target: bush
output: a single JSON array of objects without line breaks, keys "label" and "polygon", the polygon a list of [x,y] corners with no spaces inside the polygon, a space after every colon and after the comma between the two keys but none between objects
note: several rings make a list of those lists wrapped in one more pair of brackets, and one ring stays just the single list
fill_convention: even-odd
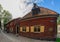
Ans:
[{"label": "bush", "polygon": [[60,38],[56,38],[56,42],[60,42]]}]

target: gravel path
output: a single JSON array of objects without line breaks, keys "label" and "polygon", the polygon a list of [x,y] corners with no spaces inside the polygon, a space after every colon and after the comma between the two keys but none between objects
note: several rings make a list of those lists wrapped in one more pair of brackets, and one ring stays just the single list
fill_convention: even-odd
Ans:
[{"label": "gravel path", "polygon": [[54,41],[43,41],[45,40],[41,41],[43,40],[38,40],[25,37],[19,36],[18,37],[15,35],[10,33],[6,33],[0,32],[0,42],[56,42]]},{"label": "gravel path", "polygon": [[7,38],[0,32],[0,42],[13,42]]},{"label": "gravel path", "polygon": [[11,41],[8,42],[12,41],[13,42],[56,42],[54,41],[45,41],[33,39],[20,36],[17,37],[16,35],[9,33],[1,33]]}]

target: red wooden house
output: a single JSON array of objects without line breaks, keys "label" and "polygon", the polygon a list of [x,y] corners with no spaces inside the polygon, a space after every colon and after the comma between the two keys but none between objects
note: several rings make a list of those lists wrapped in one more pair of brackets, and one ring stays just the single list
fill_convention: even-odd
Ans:
[{"label": "red wooden house", "polygon": [[[21,36],[30,37],[30,38],[36,38],[36,39],[47,39],[48,40],[49,39],[49,40],[55,40],[57,35],[57,17],[58,17],[58,13],[54,11],[51,10],[43,7],[38,7],[35,3],[33,8],[32,8],[31,12],[28,13],[27,15],[24,16],[23,18],[20,19],[16,19],[16,20],[12,21],[6,25],[10,25],[11,24],[11,26],[8,26],[8,27],[13,27],[14,29],[11,28],[12,32],[16,33],[17,34],[21,35]],[[15,26],[12,25],[15,24]],[[11,23],[12,22],[12,24]],[[15,22],[14,22],[15,21]],[[16,24],[15,24],[16,23]],[[17,26],[17,27],[16,27]],[[9,28],[10,29],[10,28]],[[7,30],[8,30],[8,29]]]}]

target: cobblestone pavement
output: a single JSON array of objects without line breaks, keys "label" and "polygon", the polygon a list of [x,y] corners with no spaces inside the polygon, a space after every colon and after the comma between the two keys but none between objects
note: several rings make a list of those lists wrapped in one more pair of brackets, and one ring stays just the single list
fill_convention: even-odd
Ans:
[{"label": "cobblestone pavement", "polygon": [[4,32],[0,33],[0,42],[56,42],[54,41],[45,41],[33,39],[20,36],[17,37],[16,35],[9,33],[2,33]]}]

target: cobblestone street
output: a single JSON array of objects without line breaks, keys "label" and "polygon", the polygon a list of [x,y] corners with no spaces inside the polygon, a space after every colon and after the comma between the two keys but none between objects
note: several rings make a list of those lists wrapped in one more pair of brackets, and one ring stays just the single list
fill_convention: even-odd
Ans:
[{"label": "cobblestone street", "polygon": [[15,35],[10,33],[6,33],[0,32],[0,42],[55,42],[53,41],[44,41],[33,39],[28,38],[19,36],[18,37]]}]

